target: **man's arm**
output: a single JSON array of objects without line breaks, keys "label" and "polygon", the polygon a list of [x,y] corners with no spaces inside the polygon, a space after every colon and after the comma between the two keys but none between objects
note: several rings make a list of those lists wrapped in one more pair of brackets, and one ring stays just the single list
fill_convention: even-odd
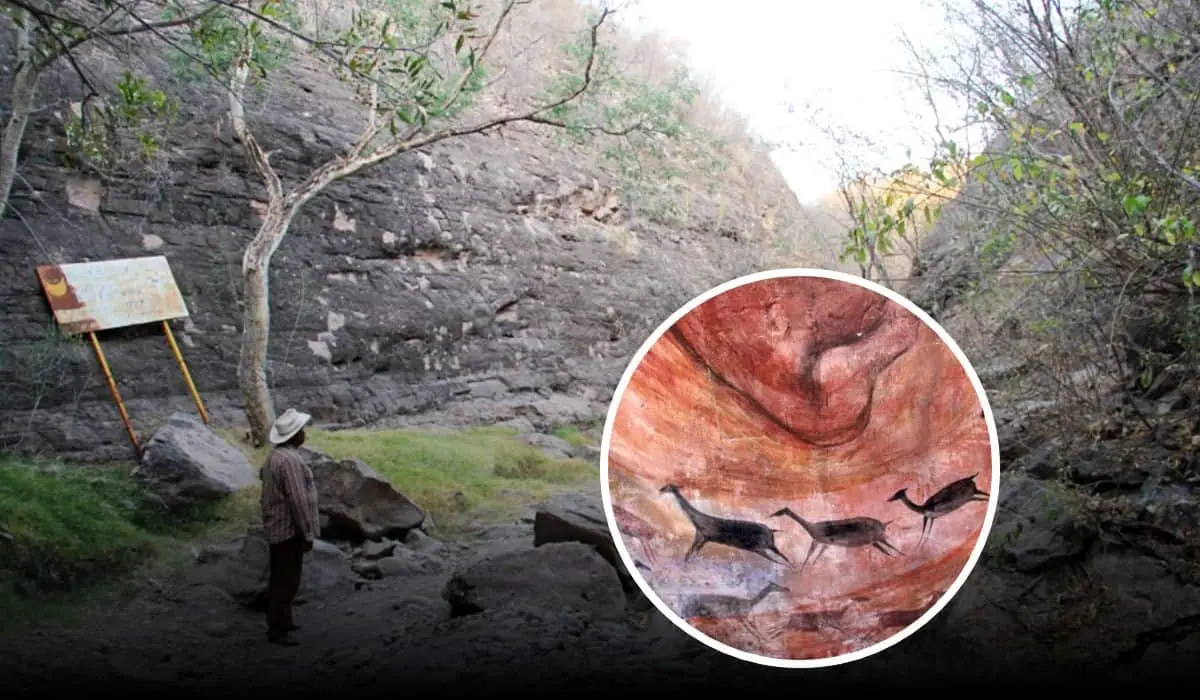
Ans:
[{"label": "man's arm", "polygon": [[315,541],[316,534],[313,521],[308,512],[306,497],[307,489],[304,478],[303,471],[304,465],[289,457],[280,466],[279,472],[285,497],[294,520],[307,542]]}]

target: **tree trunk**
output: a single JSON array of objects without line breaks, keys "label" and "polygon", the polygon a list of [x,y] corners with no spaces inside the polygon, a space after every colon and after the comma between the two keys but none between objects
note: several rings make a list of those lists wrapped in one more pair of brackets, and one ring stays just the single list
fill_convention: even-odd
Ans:
[{"label": "tree trunk", "polygon": [[270,318],[268,266],[244,270],[244,293],[243,328],[238,375],[239,387],[242,395],[245,414],[249,424],[251,441],[255,447],[263,445],[275,417],[273,402],[266,376],[267,351],[269,339]]},{"label": "tree trunk", "polygon": [[285,210],[281,203],[273,202],[268,205],[268,211],[255,237],[247,247],[243,259],[243,314],[241,350],[238,371],[238,382],[243,401],[243,407],[249,425],[251,442],[256,447],[264,445],[276,415],[267,375],[268,350],[270,334],[269,272],[271,257],[286,234],[295,213],[295,207]]},{"label": "tree trunk", "polygon": [[16,174],[19,152],[32,108],[40,73],[40,69],[32,50],[30,25],[33,20],[23,11],[23,21],[18,29],[16,70],[13,76],[11,96],[11,111],[0,145],[0,216],[6,211],[11,190]]}]

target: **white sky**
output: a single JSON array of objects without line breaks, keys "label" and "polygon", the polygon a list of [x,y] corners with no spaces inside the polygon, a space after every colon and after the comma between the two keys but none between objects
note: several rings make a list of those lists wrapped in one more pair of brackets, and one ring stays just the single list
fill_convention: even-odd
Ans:
[{"label": "white sky", "polygon": [[810,120],[799,110],[789,115],[786,102],[814,104],[836,121],[893,145],[891,155],[871,164],[892,168],[904,163],[906,147],[918,156],[928,153],[920,139],[930,135],[912,109],[923,110],[911,90],[893,71],[904,67],[906,54],[898,39],[902,30],[918,43],[929,45],[947,31],[940,10],[925,0],[637,0],[616,17],[633,28],[650,27],[685,40],[691,48],[690,67],[695,73],[707,77],[722,94],[729,106],[747,116],[752,128],[771,141],[798,144],[792,151],[776,151],[774,159],[802,202],[810,202],[835,189],[838,180],[829,162],[829,140],[810,127]]}]

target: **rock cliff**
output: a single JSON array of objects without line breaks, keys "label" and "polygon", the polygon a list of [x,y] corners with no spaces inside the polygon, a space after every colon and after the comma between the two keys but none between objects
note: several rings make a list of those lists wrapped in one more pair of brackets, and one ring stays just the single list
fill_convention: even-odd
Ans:
[{"label": "rock cliff", "polygon": [[[718,188],[721,202],[700,193],[691,198],[686,222],[667,226],[624,216],[616,182],[584,154],[565,149],[550,133],[512,128],[411,154],[333,186],[304,209],[272,264],[272,329],[269,375],[278,406],[301,405],[324,424],[435,422],[446,424],[495,422],[522,416],[541,425],[599,417],[626,362],[647,334],[684,301],[716,283],[766,266],[804,262],[773,247],[772,235],[798,221],[799,205],[776,172],[756,172],[754,182],[775,182],[768,191],[732,176]],[[34,272],[36,264],[166,255],[189,307],[190,318],[175,325],[184,355],[218,425],[242,421],[234,382],[240,337],[239,276],[242,247],[256,228],[263,191],[221,117],[219,98],[197,93],[184,102],[181,125],[166,143],[167,165],[152,176],[95,179],[64,169],[60,114],[72,93],[69,80],[44,83],[43,98],[49,103],[28,130],[11,214],[0,221],[0,324],[4,329],[0,379],[0,445],[52,450],[74,458],[128,457],[130,449],[91,348],[86,343],[58,337]],[[292,179],[353,136],[345,130],[351,99],[300,66],[256,105],[252,116],[283,178]],[[191,410],[184,383],[158,327],[101,333],[109,361],[138,430],[145,435],[173,410]],[[770,160],[760,151],[753,167],[770,169]],[[314,93],[325,99],[319,112],[310,112]]]}]

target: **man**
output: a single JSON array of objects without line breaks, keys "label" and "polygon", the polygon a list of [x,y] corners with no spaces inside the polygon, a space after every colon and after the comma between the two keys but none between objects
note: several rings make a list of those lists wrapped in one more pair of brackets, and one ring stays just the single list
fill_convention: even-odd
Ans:
[{"label": "man", "polygon": [[312,550],[319,529],[318,496],[312,472],[299,449],[305,441],[305,428],[311,419],[310,415],[290,408],[275,421],[270,431],[269,440],[274,446],[262,471],[261,511],[265,535],[270,545],[267,620],[269,642],[291,647],[297,644],[291,633],[299,628],[292,621],[292,606],[301,581],[304,554]]}]

